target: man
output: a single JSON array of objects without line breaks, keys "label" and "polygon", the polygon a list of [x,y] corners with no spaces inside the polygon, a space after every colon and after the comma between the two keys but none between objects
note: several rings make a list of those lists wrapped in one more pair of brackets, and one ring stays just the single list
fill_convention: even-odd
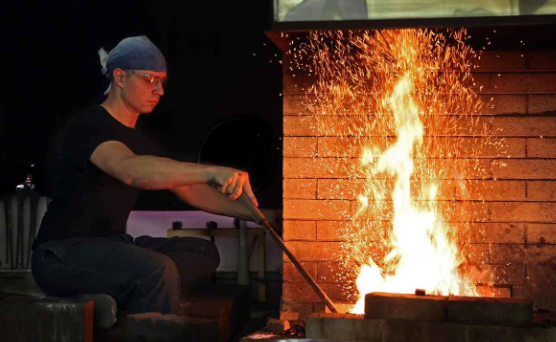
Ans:
[{"label": "man", "polygon": [[134,239],[125,233],[125,226],[139,189],[170,189],[186,202],[208,212],[230,216],[245,220],[252,220],[245,209],[236,200],[243,192],[257,205],[247,173],[231,168],[180,162],[156,156],[159,151],[135,127],[139,115],[151,112],[164,93],[163,85],[167,75],[165,59],[157,47],[145,36],[125,38],[107,55],[100,52],[103,72],[111,81],[106,101],[99,106],[92,107],[78,114],[71,123],[62,144],[60,166],[52,201],[43,220],[33,247],[32,270],[36,282],[46,293],[63,296],[78,293],[103,293],[114,297],[119,308],[133,313],[144,312],[177,313],[181,289],[194,281],[212,274],[221,260],[215,246],[206,240],[195,238],[154,238],[145,236]]}]

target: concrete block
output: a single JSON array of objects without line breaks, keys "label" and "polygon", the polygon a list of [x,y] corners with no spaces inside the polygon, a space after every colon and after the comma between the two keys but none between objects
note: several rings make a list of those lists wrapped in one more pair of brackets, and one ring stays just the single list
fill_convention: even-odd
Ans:
[{"label": "concrete block", "polygon": [[219,323],[217,319],[198,318],[192,317],[173,315],[163,315],[159,313],[143,313],[129,315],[125,317],[126,341],[149,342],[156,342],[160,341],[171,342],[181,342],[185,341],[192,342],[216,342],[220,341],[219,330]]},{"label": "concrete block", "polygon": [[533,304],[531,300],[525,299],[493,298],[483,297],[450,297],[448,301],[447,322],[458,323],[515,326],[529,326],[533,324]]},{"label": "concrete block", "polygon": [[250,312],[250,300],[248,286],[218,285],[209,285],[207,286],[197,286],[190,291],[185,302],[182,304],[180,314],[185,316],[217,319],[219,323],[220,337],[220,341],[228,341],[242,326],[249,318]]},{"label": "concrete block", "polygon": [[306,320],[306,337],[310,339],[317,339],[333,341],[408,342],[502,342],[541,342],[556,341],[556,327],[552,326],[513,327],[503,326],[457,324],[442,322],[432,322],[413,320],[367,319],[360,315],[338,314],[313,314]]},{"label": "concrete block", "polygon": [[323,339],[333,341],[357,341],[382,342],[383,338],[384,320],[372,320],[366,319],[361,315],[331,313],[318,313],[308,317],[306,321],[306,338],[311,339]]},{"label": "concrete block", "polygon": [[446,307],[448,303],[448,298],[443,296],[420,296],[404,294],[374,293],[370,293],[365,296],[365,318],[372,319],[395,319],[416,320],[442,322],[446,320]]},{"label": "concrete block", "polygon": [[286,332],[286,331],[290,329],[290,323],[286,320],[274,319],[270,318],[267,322],[267,329],[271,332],[277,334],[281,334]]},{"label": "concrete block", "polygon": [[280,320],[287,321],[294,321],[299,320],[299,316],[300,316],[299,312],[291,311],[280,311]]},{"label": "concrete block", "polygon": [[438,322],[431,322],[411,320],[384,320],[384,331],[383,329],[384,338],[383,342],[464,342],[468,342],[466,339],[466,325],[450,324]]},{"label": "concrete block", "polygon": [[18,296],[4,296],[0,301],[0,341],[35,341],[39,342],[72,341],[80,341],[91,342],[93,338],[93,315],[94,305],[92,300],[45,298],[37,298]]},{"label": "concrete block", "polygon": [[495,326],[490,326],[470,325],[467,332],[468,336],[467,342],[495,342],[499,341],[508,342],[551,342],[556,341],[556,327],[517,327]]}]

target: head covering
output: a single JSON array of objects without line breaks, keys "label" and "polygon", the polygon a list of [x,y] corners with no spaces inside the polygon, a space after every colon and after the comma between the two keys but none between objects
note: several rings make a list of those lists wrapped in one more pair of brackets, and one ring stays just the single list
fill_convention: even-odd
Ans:
[{"label": "head covering", "polygon": [[[167,70],[165,58],[159,49],[145,36],[137,36],[123,39],[115,48],[108,53],[102,48],[98,51],[102,67],[102,72],[106,77],[112,81],[112,73],[117,67],[123,70],[147,70],[159,72],[164,72]],[[112,82],[104,94],[108,94],[111,90]]]}]

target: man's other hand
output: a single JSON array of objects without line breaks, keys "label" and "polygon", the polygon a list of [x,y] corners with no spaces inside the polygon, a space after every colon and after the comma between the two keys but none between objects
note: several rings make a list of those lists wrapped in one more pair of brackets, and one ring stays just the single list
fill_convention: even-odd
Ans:
[{"label": "man's other hand", "polygon": [[209,170],[210,176],[210,183],[214,183],[222,193],[228,195],[230,199],[234,200],[238,199],[241,194],[244,192],[254,205],[258,208],[258,202],[253,193],[250,183],[248,173],[243,171],[227,167],[211,166]]}]

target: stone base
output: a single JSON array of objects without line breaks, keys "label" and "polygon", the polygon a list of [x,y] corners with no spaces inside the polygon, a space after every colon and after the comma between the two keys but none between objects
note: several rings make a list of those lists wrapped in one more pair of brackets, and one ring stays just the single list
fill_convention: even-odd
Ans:
[{"label": "stone base", "polygon": [[556,341],[556,327],[543,327],[539,326],[519,327],[480,325],[459,324],[410,320],[380,319],[366,319],[362,315],[322,313],[311,315],[306,322],[306,338],[315,339],[323,339],[333,341],[403,342],[490,342],[494,341],[515,342],[549,342]]},{"label": "stone base", "polygon": [[78,299],[43,298],[31,298],[19,296],[10,296],[0,295],[0,341],[36,341],[51,342],[60,341],[78,341],[93,342],[93,318],[94,304],[92,300]]},{"label": "stone base", "polygon": [[219,337],[218,341],[223,342],[229,341],[231,337],[240,330],[242,326],[250,317],[250,298],[247,286],[233,285],[207,285],[205,286],[197,286],[190,292],[186,301],[182,306],[180,314],[187,316],[200,318],[213,319],[219,321]]},{"label": "stone base", "polygon": [[402,294],[376,293],[370,293],[365,296],[365,318],[372,319],[395,319],[468,324],[475,325],[479,324],[490,325],[517,326],[529,326],[533,324],[533,305],[532,300],[520,299],[477,297],[443,296],[426,296]]}]

